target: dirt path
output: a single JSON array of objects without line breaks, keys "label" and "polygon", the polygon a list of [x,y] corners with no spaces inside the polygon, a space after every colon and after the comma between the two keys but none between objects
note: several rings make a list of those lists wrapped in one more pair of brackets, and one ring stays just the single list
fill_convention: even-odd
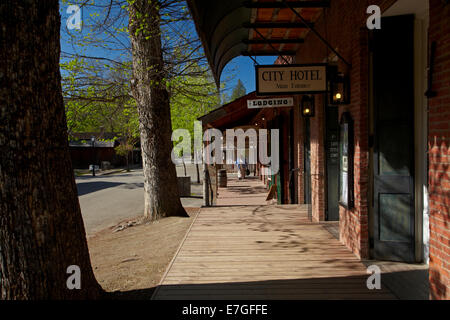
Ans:
[{"label": "dirt path", "polygon": [[191,218],[184,218],[172,217],[163,219],[158,222],[130,227],[118,232],[112,232],[117,228],[112,228],[101,231],[92,236],[88,237],[88,242],[91,259],[95,275],[104,290],[109,292],[120,291],[124,297],[145,299],[150,298],[155,287],[159,282],[185,235],[195,216],[199,213],[199,208],[186,208]]}]

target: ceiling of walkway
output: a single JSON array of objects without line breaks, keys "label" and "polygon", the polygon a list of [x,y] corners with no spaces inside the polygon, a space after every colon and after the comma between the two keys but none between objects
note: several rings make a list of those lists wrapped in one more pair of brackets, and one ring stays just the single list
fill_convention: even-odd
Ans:
[{"label": "ceiling of walkway", "polygon": [[[217,83],[220,83],[220,76],[226,64],[239,55],[250,56],[293,56],[300,47],[309,31],[308,27],[304,22],[313,27],[315,21],[321,16],[323,8],[329,7],[331,1],[312,0],[308,1],[280,0],[226,0],[222,1],[202,0],[187,0],[191,12],[193,17],[207,57]],[[291,10],[293,9],[305,20],[303,21]]]}]

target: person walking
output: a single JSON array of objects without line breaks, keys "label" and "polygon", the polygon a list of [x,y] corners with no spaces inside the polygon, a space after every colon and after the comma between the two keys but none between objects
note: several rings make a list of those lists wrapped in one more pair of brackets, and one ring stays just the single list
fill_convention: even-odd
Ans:
[{"label": "person walking", "polygon": [[245,179],[245,173],[246,167],[245,160],[243,160],[240,156],[236,161],[236,163],[238,171],[238,180]]}]

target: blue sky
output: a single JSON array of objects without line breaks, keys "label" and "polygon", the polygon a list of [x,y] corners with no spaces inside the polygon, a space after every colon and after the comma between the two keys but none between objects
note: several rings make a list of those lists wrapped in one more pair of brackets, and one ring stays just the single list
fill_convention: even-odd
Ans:
[{"label": "blue sky", "polygon": [[[239,79],[242,81],[248,93],[255,90],[255,76],[254,63],[251,58],[242,56],[234,59],[226,66],[222,74],[221,80],[222,82],[232,77],[232,80],[228,82],[228,86],[225,91],[229,95]],[[61,47],[62,51],[72,53],[75,51],[80,54],[117,59],[117,52],[113,50],[106,50],[101,48],[97,48],[93,46],[81,47],[73,47],[68,39],[69,39],[66,27],[67,19],[71,16],[66,12],[68,5],[60,1],[61,25]],[[87,23],[88,23],[91,14],[98,10],[101,14],[101,9],[84,8],[82,12],[82,20]],[[275,61],[276,57],[258,57],[257,60],[259,64],[271,64]],[[85,36],[88,32],[86,28],[81,31],[81,36]],[[120,40],[123,42],[128,42],[127,37]],[[196,32],[193,23],[192,25],[192,32]],[[121,21],[126,25],[128,21]]]},{"label": "blue sky", "polygon": [[[234,87],[239,79],[241,80],[245,87],[248,93],[255,90],[255,69],[253,60],[249,57],[244,56],[240,56],[232,60],[225,68],[222,75],[221,80],[231,73],[232,73],[236,76],[231,83],[230,87]],[[267,65],[272,65],[277,57],[269,56],[264,56],[262,57],[257,57],[256,59],[260,65],[269,64]]]}]

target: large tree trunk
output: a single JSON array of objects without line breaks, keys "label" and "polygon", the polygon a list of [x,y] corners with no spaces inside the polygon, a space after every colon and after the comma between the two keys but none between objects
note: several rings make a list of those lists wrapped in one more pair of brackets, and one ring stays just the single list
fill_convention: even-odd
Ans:
[{"label": "large tree trunk", "polygon": [[134,97],[137,102],[140,121],[140,129],[144,176],[145,208],[144,216],[150,220],[156,220],[161,217],[174,216],[187,216],[186,212],[182,206],[179,195],[175,165],[171,161],[172,144],[171,139],[171,122],[169,96],[166,87],[165,74],[160,35],[160,14],[157,1],[143,0],[132,1],[129,10],[129,28],[131,40],[133,57],[133,75],[132,88]]},{"label": "large tree trunk", "polygon": [[[60,44],[60,20],[58,0],[35,1],[2,0],[0,7],[0,152],[0,299],[75,299],[98,298],[102,291],[95,278],[92,270],[68,147],[67,127],[63,102],[59,66]],[[69,290],[66,283],[71,274],[67,274],[67,268],[72,265],[78,265],[81,271],[81,289]]]}]

